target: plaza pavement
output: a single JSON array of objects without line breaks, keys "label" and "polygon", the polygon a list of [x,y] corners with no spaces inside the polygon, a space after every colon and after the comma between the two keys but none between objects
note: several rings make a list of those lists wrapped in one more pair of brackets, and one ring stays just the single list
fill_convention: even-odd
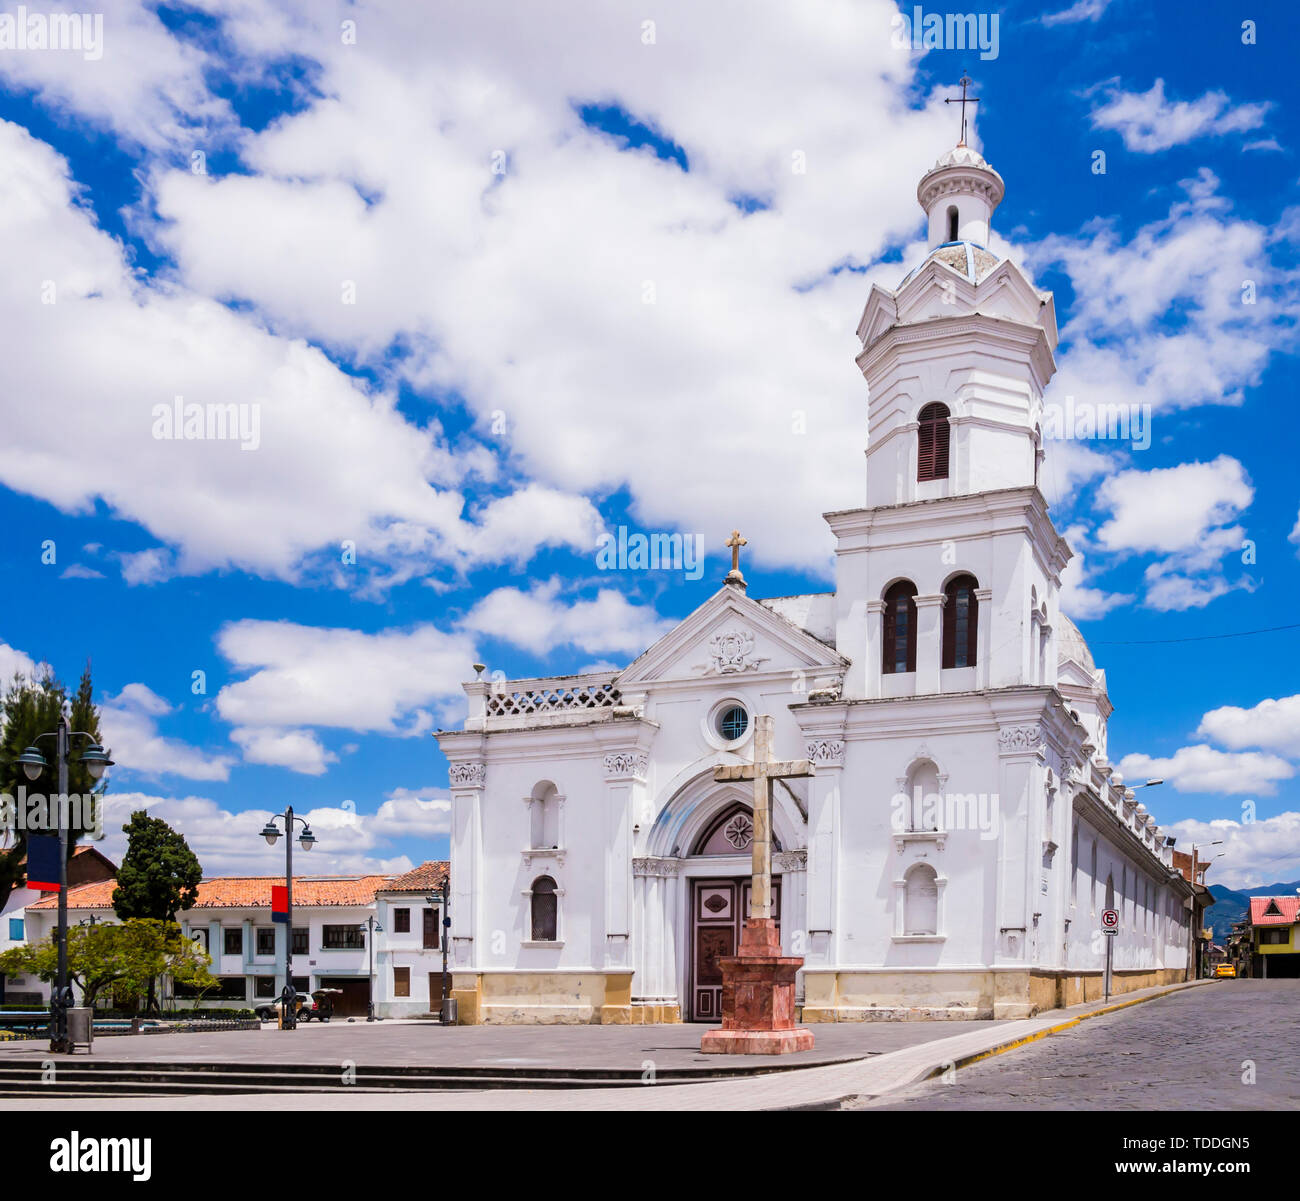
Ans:
[{"label": "plaza pavement", "polygon": [[[814,1026],[822,1054],[834,1058],[834,1050],[860,1048],[851,1060],[727,1080],[556,1091],[510,1090],[356,1093],[341,1097],[337,1092],[177,1097],[77,1098],[77,1111],[220,1110],[308,1110],[346,1108],[351,1111],[446,1110],[686,1111],[839,1108],[842,1102],[874,1098],[1070,1028],[1087,1019],[1151,1001],[1185,989],[1212,986],[1207,980],[1133,992],[1111,1000],[1058,1010],[1024,1021],[940,1023],[852,1023]],[[629,1068],[628,1052],[644,1056],[643,1063],[685,1066],[693,1049],[697,1056],[700,1026],[654,1026],[650,1027],[457,1027],[438,1032],[466,1034],[461,1050],[484,1050],[487,1063],[536,1066],[538,1054],[548,1063],[568,1046],[584,1065],[602,1062]],[[139,1045],[133,1059],[178,1062],[177,1049]],[[358,1050],[358,1037],[337,1039],[335,1046],[372,1063],[370,1039],[382,1031],[369,1028],[364,1056]],[[56,1111],[71,1108],[67,1099],[23,1098],[23,1109]],[[184,1035],[131,1039],[132,1044],[172,1043]],[[250,1037],[288,1042],[297,1036],[252,1031]],[[321,1031],[361,1034],[354,1026],[332,1024]],[[238,1038],[239,1034],[205,1036],[208,1042]],[[271,1047],[258,1045],[257,1063]],[[235,1053],[235,1046],[227,1044],[223,1059]],[[0,1111],[18,1103],[0,1102]]]}]

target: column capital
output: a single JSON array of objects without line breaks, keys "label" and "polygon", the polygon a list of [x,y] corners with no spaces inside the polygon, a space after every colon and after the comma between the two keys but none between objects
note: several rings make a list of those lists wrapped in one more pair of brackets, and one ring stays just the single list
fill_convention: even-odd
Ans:
[{"label": "column capital", "polygon": [[449,769],[449,784],[451,788],[472,789],[481,789],[485,787],[486,765],[480,761],[468,761],[464,762],[453,762]]}]

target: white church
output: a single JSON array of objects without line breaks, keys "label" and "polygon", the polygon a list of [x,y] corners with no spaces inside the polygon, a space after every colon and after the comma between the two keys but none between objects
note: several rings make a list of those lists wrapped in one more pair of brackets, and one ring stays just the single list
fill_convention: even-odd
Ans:
[{"label": "white church", "polygon": [[735,951],[748,903],[752,829],[749,785],[714,782],[714,767],[750,762],[755,716],[772,714],[776,758],[811,760],[816,775],[773,784],[773,895],[784,953],[805,958],[796,989],[802,1023],[919,1018],[1016,1018],[1102,995],[1102,910],[1118,909],[1113,992],[1186,979],[1193,928],[1192,887],[1173,866],[1172,844],[1107,759],[1107,678],[1059,604],[1061,572],[1071,556],[1038,486],[1044,392],[1055,370],[1055,302],[1014,263],[989,251],[991,217],[1005,190],[1002,178],[977,152],[959,144],[922,177],[917,191],[933,250],[893,291],[873,286],[860,322],[858,363],[868,386],[867,506],[825,515],[836,540],[835,592],[757,599],[737,571],[691,615],[619,673],[469,684],[465,729],[435,735],[450,762],[453,987],[462,1023],[618,1023],[718,1021],[722,981],[716,960]]}]

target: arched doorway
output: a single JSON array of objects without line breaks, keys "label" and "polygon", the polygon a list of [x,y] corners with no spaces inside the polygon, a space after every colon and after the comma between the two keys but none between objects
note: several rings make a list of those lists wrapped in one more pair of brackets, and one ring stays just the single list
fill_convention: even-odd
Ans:
[{"label": "arched doorway", "polygon": [[[689,854],[696,862],[713,858],[729,872],[690,877],[690,948],[686,1020],[717,1023],[722,1017],[722,975],[718,960],[737,953],[742,927],[750,907],[751,875],[734,875],[738,857],[751,855],[753,830],[752,809],[739,802],[726,807],[702,830]],[[781,917],[781,881],[774,877],[772,888],[773,915],[779,932]],[[773,852],[782,849],[774,834]]]}]

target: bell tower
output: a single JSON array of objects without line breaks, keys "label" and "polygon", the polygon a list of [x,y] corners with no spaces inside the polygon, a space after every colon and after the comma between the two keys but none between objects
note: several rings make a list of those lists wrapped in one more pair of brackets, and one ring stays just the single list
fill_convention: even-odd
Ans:
[{"label": "bell tower", "polygon": [[868,384],[867,502],[871,507],[1036,484],[1040,456],[1042,395],[1055,369],[1056,325],[1052,295],[1038,290],[1018,265],[990,249],[992,217],[1006,190],[1001,175],[976,151],[961,143],[941,156],[919,181],[916,194],[928,221],[929,248],[923,261],[892,290],[873,285],[857,331],[863,347],[856,360]]},{"label": "bell tower", "polygon": [[1044,392],[1055,371],[1056,323],[1052,294],[1038,289],[1020,266],[992,248],[992,218],[1006,191],[1003,179],[978,151],[965,144],[963,139],[922,175],[916,191],[929,231],[924,257],[893,290],[873,284],[857,330],[862,347],[855,359],[867,383],[866,507],[826,516],[837,539],[837,646],[854,661],[845,683],[845,695],[885,698],[1055,683],[1056,661],[1052,638],[1062,570],[1071,553],[1052,525],[1038,481]]}]

